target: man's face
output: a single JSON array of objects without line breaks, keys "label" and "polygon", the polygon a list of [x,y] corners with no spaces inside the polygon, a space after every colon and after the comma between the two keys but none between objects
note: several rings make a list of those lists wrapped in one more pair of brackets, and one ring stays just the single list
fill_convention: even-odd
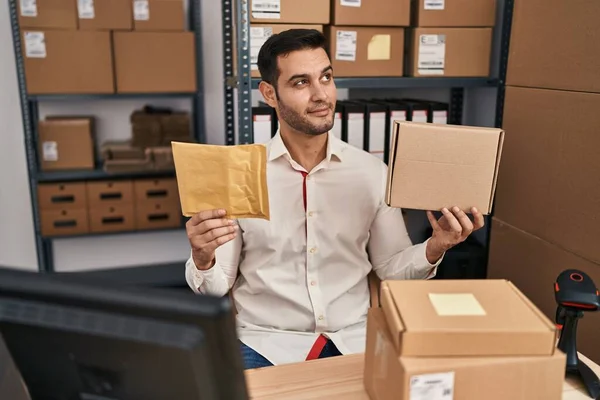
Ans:
[{"label": "man's face", "polygon": [[296,131],[310,135],[318,135],[326,133],[332,129],[334,122],[334,113],[336,101],[336,89],[333,79],[333,73],[328,55],[322,48],[297,51],[278,58],[279,78],[277,84],[277,108],[279,119]]}]

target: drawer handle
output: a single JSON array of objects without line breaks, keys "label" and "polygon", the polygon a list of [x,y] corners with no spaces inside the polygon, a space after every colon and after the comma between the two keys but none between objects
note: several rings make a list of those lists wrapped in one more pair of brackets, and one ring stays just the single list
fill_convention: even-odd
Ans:
[{"label": "drawer handle", "polygon": [[75,219],[72,219],[68,220],[64,220],[54,221],[53,226],[56,228],[62,228],[75,227],[77,226],[77,222]]},{"label": "drawer handle", "polygon": [[165,213],[161,213],[159,214],[152,214],[148,215],[148,221],[152,222],[155,221],[161,221],[168,220],[169,218],[169,214]]},{"label": "drawer handle", "polygon": [[107,200],[122,199],[123,195],[121,192],[114,192],[112,193],[101,193],[100,195],[100,199],[103,200]]},{"label": "drawer handle", "polygon": [[108,225],[111,224],[120,224],[124,223],[124,217],[103,217],[102,220],[102,224]]},{"label": "drawer handle", "polygon": [[75,196],[73,195],[56,195],[51,197],[51,202],[54,203],[71,203],[75,202]]},{"label": "drawer handle", "polygon": [[163,189],[163,190],[158,189],[156,190],[149,190],[146,192],[146,196],[149,198],[165,197],[168,195],[168,191]]}]

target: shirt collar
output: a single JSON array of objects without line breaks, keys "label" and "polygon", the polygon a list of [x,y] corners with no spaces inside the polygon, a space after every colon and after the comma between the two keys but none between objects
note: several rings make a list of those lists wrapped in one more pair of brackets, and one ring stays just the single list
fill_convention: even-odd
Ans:
[{"label": "shirt collar", "polygon": [[[326,159],[329,161],[337,159],[337,161],[342,161],[343,157],[343,152],[346,146],[345,142],[335,137],[331,132],[327,132],[328,136],[326,154]],[[282,156],[286,156],[287,158],[292,159],[282,139],[279,130],[276,135],[270,140],[268,151],[268,161],[272,161]]]}]

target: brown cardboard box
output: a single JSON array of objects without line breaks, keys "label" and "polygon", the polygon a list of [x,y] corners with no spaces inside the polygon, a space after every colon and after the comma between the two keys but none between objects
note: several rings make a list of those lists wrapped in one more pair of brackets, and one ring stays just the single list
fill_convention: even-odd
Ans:
[{"label": "brown cardboard box", "polygon": [[64,208],[66,209],[46,210],[42,210],[40,214],[41,226],[41,232],[43,236],[79,235],[89,233],[88,211],[84,208]]},{"label": "brown cardboard box", "polygon": [[49,94],[56,93],[63,94],[82,93],[93,94],[114,93],[114,88],[110,32],[75,31],[67,31],[53,30],[38,31],[22,30],[23,44],[22,49],[24,60],[27,88],[28,94]]},{"label": "brown cardboard box", "polygon": [[48,0],[38,1],[26,0],[24,1],[16,1],[19,17],[19,25],[21,29],[26,28],[30,28],[37,29],[41,28],[62,29],[77,29],[77,17],[76,0]]},{"label": "brown cardboard box", "polygon": [[38,122],[39,138],[39,148],[40,166],[42,171],[55,170],[78,169],[94,169],[94,137],[93,132],[94,120],[90,118],[54,118]]},{"label": "brown cardboard box", "polygon": [[0,336],[0,399],[13,400],[31,400],[28,388],[25,384],[20,372],[15,363],[1,335]]},{"label": "brown cardboard box", "polygon": [[116,74],[117,92],[122,93],[171,92],[192,92],[196,90],[196,58],[193,32],[114,32],[115,70]]},{"label": "brown cardboard box", "polygon": [[330,0],[306,0],[302,1],[294,0],[250,0],[249,8],[250,12],[250,23],[265,23],[310,24],[330,24]]},{"label": "brown cardboard box", "polygon": [[597,131],[600,124],[600,94],[571,92],[554,90],[507,87],[503,123],[507,136],[502,165],[499,172],[495,216],[512,225],[597,263],[600,263],[600,247],[598,243],[600,228],[597,217],[600,206],[600,187],[598,183],[600,136]]},{"label": "brown cardboard box", "polygon": [[124,180],[122,181],[111,181],[89,182],[86,184],[88,203],[91,209],[113,205],[133,204],[133,182],[130,180]]},{"label": "brown cardboard box", "polygon": [[363,27],[331,26],[326,29],[329,40],[331,61],[336,77],[386,76],[403,76],[404,70],[403,66],[404,60],[404,28],[376,27]]},{"label": "brown cardboard box", "polygon": [[576,2],[567,2],[559,0],[527,0],[515,2],[512,25],[507,80],[507,85],[594,92],[600,92],[600,54],[597,50],[600,37],[600,2],[593,0],[580,0]]},{"label": "brown cardboard box", "polygon": [[107,141],[102,144],[101,149],[101,156],[103,160],[141,160],[145,159],[144,149],[140,147],[133,147],[130,140],[124,140],[122,141]]},{"label": "brown cardboard box", "polygon": [[152,229],[174,228],[182,226],[181,210],[180,205],[168,199],[166,200],[159,200],[147,201],[137,204],[136,211],[136,217],[135,226],[137,230]]},{"label": "brown cardboard box", "polygon": [[420,358],[398,357],[382,310],[378,308],[371,308],[368,315],[364,381],[365,388],[371,400],[400,400],[412,398],[430,399],[435,398],[444,399],[469,400],[474,399],[497,400],[562,399],[566,357],[563,352],[557,351],[551,356],[523,357],[484,357]]},{"label": "brown cardboard box", "polygon": [[83,182],[78,182],[74,183],[46,184],[40,184],[37,189],[38,199],[38,203],[41,210],[84,209],[87,207],[87,199],[86,184]]},{"label": "brown cardboard box", "polygon": [[179,204],[179,198],[177,182],[175,178],[168,178],[166,179],[139,179],[134,181],[134,193],[136,202],[141,202],[170,201]]},{"label": "brown cardboard box", "polygon": [[332,0],[332,25],[360,26],[399,26],[406,27],[410,25],[410,18],[411,0]]},{"label": "brown cardboard box", "polygon": [[401,122],[395,121],[390,152],[390,164],[386,194],[386,203],[393,207],[435,211],[456,206],[469,213],[473,206],[486,215],[491,212],[504,139],[504,133],[501,129],[412,122]]},{"label": "brown cardboard box", "polygon": [[134,29],[138,31],[181,31],[185,30],[185,21],[184,4],[182,0],[133,0],[133,9]]},{"label": "brown cardboard box", "polygon": [[[492,222],[490,251],[489,255],[488,276],[495,279],[508,279],[512,281],[550,318],[554,319],[557,306],[554,296],[554,283],[559,274],[566,269],[578,269],[589,275],[594,282],[598,285],[600,281],[600,264],[594,263],[506,223],[494,218]],[[588,313],[579,323],[577,340],[578,350],[596,363],[600,363],[600,346],[598,346],[598,332],[600,332],[600,316],[595,313]]]},{"label": "brown cardboard box", "polygon": [[93,233],[97,233],[121,231],[131,231],[135,229],[135,221],[134,204],[124,202],[118,205],[104,206],[96,206],[89,211],[90,227],[90,231]]},{"label": "brown cardboard box", "polygon": [[553,323],[522,294],[512,283],[505,280],[427,280],[425,281],[384,281],[381,287],[381,304],[392,333],[392,339],[398,351],[398,355],[418,357],[472,356],[521,356],[550,355],[554,353],[556,340],[556,329]]},{"label": "brown cardboard box", "polygon": [[489,77],[492,39],[492,28],[417,28],[410,30],[411,37],[410,41],[411,45],[410,51],[408,76],[421,77],[437,76],[458,77],[462,76],[469,77]]},{"label": "brown cardboard box", "polygon": [[453,0],[449,1],[439,0],[413,0],[413,26],[422,27],[494,27],[496,18],[496,0]]},{"label": "brown cardboard box", "polygon": [[79,29],[84,30],[131,30],[133,26],[132,15],[132,7],[131,0],[103,0],[99,1],[90,1],[84,2],[78,1],[78,19]]},{"label": "brown cardboard box", "polygon": [[[251,63],[250,65],[252,77],[260,78],[260,75],[257,64],[258,56],[260,49],[267,39],[273,35],[291,29],[314,29],[323,32],[323,25],[274,24],[251,24],[250,31],[250,44],[251,46],[250,51]],[[235,60],[234,56],[234,65],[237,65]]]}]

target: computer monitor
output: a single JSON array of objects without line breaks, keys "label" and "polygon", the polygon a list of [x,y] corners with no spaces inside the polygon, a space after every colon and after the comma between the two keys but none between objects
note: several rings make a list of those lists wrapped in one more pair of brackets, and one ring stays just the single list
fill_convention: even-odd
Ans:
[{"label": "computer monitor", "polygon": [[181,293],[158,289],[99,284],[79,279],[65,279],[56,274],[46,274],[0,269],[0,332],[29,391],[33,400],[106,400],[221,399],[234,400],[248,398],[239,343],[235,329],[235,319],[229,299]]}]

